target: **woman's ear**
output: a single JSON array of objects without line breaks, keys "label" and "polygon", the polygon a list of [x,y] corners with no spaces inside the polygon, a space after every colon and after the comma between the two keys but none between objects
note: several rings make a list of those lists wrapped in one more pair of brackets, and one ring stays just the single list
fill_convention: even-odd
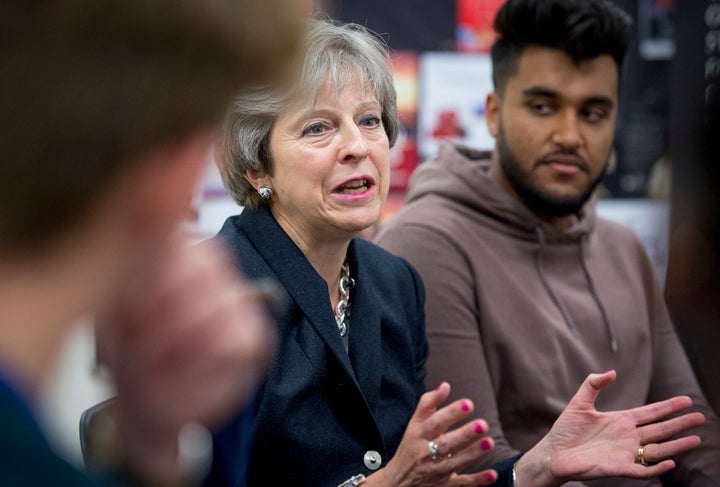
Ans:
[{"label": "woman's ear", "polygon": [[492,92],[487,95],[486,102],[486,122],[488,130],[493,137],[497,137],[498,134],[500,102],[499,96],[496,92]]},{"label": "woman's ear", "polygon": [[246,169],[244,173],[245,179],[252,185],[254,189],[258,191],[261,186],[265,184],[269,184],[269,176],[265,170]]}]

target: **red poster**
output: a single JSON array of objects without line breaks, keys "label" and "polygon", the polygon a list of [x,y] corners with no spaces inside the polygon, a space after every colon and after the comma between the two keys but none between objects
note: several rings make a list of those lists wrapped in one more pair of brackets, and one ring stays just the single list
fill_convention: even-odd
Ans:
[{"label": "red poster", "polygon": [[456,13],[457,17],[456,38],[456,47],[459,52],[489,52],[491,46],[495,38],[493,27],[493,21],[496,13],[500,7],[504,2],[504,0],[456,0]]},{"label": "red poster", "polygon": [[416,134],[417,130],[418,102],[418,54],[413,51],[394,51],[392,55],[392,67],[397,96],[399,117],[402,127],[395,145],[391,150],[390,158],[391,168],[391,178],[390,182],[391,190],[404,192],[407,188],[409,179],[418,162]]}]

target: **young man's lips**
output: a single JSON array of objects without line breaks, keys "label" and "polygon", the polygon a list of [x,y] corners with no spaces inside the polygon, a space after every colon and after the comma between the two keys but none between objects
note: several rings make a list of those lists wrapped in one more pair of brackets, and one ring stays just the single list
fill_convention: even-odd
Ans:
[{"label": "young man's lips", "polygon": [[544,159],[543,163],[558,172],[565,174],[575,174],[585,170],[585,164],[580,158],[573,156],[556,155]]},{"label": "young man's lips", "polygon": [[581,171],[580,167],[576,165],[571,165],[555,163],[549,163],[549,166],[554,170],[559,173],[571,175],[569,174],[575,174]]}]

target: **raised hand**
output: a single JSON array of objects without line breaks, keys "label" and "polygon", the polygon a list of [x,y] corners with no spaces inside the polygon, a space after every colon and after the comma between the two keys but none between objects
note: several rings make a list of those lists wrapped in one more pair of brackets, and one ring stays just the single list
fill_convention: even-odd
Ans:
[{"label": "raised hand", "polygon": [[401,443],[395,455],[385,467],[367,478],[367,487],[376,486],[418,487],[423,486],[482,486],[492,484],[497,478],[497,473],[491,469],[479,473],[458,475],[457,473],[488,453],[494,446],[493,439],[486,435],[489,425],[483,420],[472,421],[457,429],[449,431],[451,426],[471,415],[473,411],[472,401],[460,399],[438,410],[439,405],[449,397],[450,385],[443,382],[438,388],[423,395],[406,429]]},{"label": "raised hand", "polygon": [[115,406],[119,437],[127,459],[133,468],[150,477],[172,477],[178,458],[178,433],[187,423],[198,423],[208,428],[219,426],[242,407],[252,396],[257,383],[264,374],[274,335],[262,298],[236,271],[232,259],[212,243],[194,247],[181,240],[173,245],[157,268],[150,269],[100,320],[98,334],[103,360],[109,365],[118,393]]},{"label": "raised hand", "polygon": [[[662,474],[676,466],[669,457],[696,447],[700,444],[700,438],[696,434],[671,440],[666,439],[705,422],[702,413],[690,413],[670,419],[664,419],[691,406],[692,402],[689,397],[682,396],[627,410],[607,412],[600,412],[595,409],[595,401],[601,390],[613,382],[617,376],[614,370],[601,374],[592,374],[588,376],[550,431],[539,443],[525,454],[517,463],[517,487],[559,485],[568,480],[585,480],[603,477],[623,476],[642,479],[651,478]],[[642,446],[645,465],[641,464],[638,457],[638,450]]]}]

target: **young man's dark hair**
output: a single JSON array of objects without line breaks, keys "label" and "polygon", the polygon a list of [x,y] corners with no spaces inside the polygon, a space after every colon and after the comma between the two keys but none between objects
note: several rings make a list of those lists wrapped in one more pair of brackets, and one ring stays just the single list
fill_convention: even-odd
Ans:
[{"label": "young man's dark hair", "polygon": [[493,80],[496,91],[502,94],[506,81],[515,72],[520,54],[525,47],[532,45],[554,48],[565,52],[577,63],[605,54],[610,55],[616,63],[620,74],[625,55],[632,38],[632,20],[623,10],[607,0],[509,0],[499,9],[494,22],[494,28],[499,37],[492,47]]}]

